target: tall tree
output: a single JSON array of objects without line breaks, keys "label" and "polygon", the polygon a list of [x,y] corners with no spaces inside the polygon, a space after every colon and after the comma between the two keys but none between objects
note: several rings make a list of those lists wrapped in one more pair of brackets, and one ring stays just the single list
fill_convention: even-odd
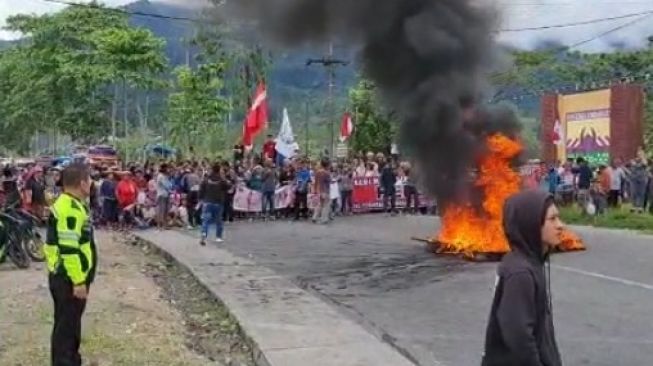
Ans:
[{"label": "tall tree", "polygon": [[[96,55],[99,62],[105,63],[110,79],[115,83],[119,83],[122,93],[124,136],[128,136],[130,124],[128,120],[128,88],[149,90],[162,88],[167,84],[160,78],[160,74],[166,69],[167,61],[163,53],[164,41],[156,38],[149,30],[125,28],[109,28],[97,32],[92,40],[97,51]],[[114,103],[118,103],[117,88],[114,87]],[[112,128],[112,135],[116,134],[115,119]]]},{"label": "tall tree", "polygon": [[237,46],[229,55],[229,72],[231,76],[229,79],[229,88],[233,96],[232,100],[234,109],[244,115],[249,108],[252,102],[251,97],[258,83],[266,80],[272,63],[272,57],[258,44],[253,46],[241,45]]},{"label": "tall tree", "polygon": [[24,34],[26,38],[11,49],[1,51],[0,60],[0,77],[3,81],[3,86],[0,90],[0,110],[4,127],[21,133],[14,138],[25,144],[34,133],[40,131],[53,131],[68,135],[81,142],[89,142],[108,134],[110,117],[108,111],[112,99],[111,86],[119,78],[129,76],[129,81],[136,84],[165,68],[162,43],[148,32],[130,27],[126,15],[108,10],[93,2],[89,7],[70,7],[51,15],[20,15],[9,18],[7,28]]},{"label": "tall tree", "polygon": [[179,146],[200,148],[208,152],[214,143],[224,143],[225,121],[229,108],[226,98],[222,95],[223,89],[223,76],[225,65],[221,62],[204,64],[193,70],[186,66],[179,67],[175,71],[176,78],[175,83],[176,91],[169,96],[168,107],[169,124],[172,141]]},{"label": "tall tree", "polygon": [[355,127],[350,142],[350,147],[355,151],[389,152],[397,131],[397,124],[392,115],[389,111],[384,110],[381,103],[379,103],[375,85],[370,81],[366,79],[361,79],[356,87],[350,90],[349,96],[355,119],[354,123]]}]

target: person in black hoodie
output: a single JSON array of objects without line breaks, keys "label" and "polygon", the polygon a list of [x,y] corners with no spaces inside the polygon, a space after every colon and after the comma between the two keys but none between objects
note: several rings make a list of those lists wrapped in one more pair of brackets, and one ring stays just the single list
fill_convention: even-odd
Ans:
[{"label": "person in black hoodie", "polygon": [[206,240],[208,236],[209,228],[213,222],[216,226],[216,242],[220,243],[223,242],[223,210],[226,197],[230,188],[230,184],[225,178],[221,165],[217,163],[212,167],[212,173],[201,183],[199,193],[199,198],[202,205],[202,237],[200,243],[202,246],[206,245]]},{"label": "person in black hoodie", "polygon": [[525,191],[517,194],[508,199],[504,207],[503,226],[512,251],[505,255],[498,269],[498,277],[486,334],[485,349],[482,366],[561,366],[562,362],[555,339],[550,294],[550,285],[545,274],[545,267],[550,249],[559,244],[563,226],[552,196],[540,191]]},{"label": "person in black hoodie", "polygon": [[[396,214],[396,189],[395,185],[397,180],[397,176],[396,169],[394,161],[385,164],[382,169],[380,175],[380,186],[383,193],[383,208],[387,213]],[[388,207],[388,201],[390,201],[390,207]]]}]

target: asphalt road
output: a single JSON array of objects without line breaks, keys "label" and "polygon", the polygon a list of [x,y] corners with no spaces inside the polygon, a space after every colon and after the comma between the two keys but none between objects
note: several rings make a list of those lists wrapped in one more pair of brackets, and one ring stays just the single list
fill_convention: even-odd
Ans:
[{"label": "asphalt road", "polygon": [[[300,286],[315,292],[401,351],[419,365],[475,366],[480,364],[486,320],[492,299],[496,263],[470,263],[447,257],[437,257],[426,251],[422,243],[411,240],[412,236],[427,236],[437,232],[438,224],[434,217],[385,217],[379,215],[343,218],[328,226],[318,226],[307,223],[274,222],[268,223],[239,223],[227,226],[225,247],[237,255],[248,257],[289,277]],[[589,250],[585,252],[559,254],[552,258],[552,283],[554,322],[565,365],[640,366],[653,364],[653,237],[633,233],[586,228],[573,228],[584,238]]]}]

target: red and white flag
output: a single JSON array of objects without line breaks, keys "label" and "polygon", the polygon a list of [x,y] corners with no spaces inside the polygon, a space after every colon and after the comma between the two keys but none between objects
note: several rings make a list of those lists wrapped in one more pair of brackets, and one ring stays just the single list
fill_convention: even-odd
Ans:
[{"label": "red and white flag", "polygon": [[243,128],[243,144],[248,148],[252,146],[255,138],[260,132],[267,128],[268,118],[268,113],[267,92],[265,83],[261,82],[257,87],[252,104],[245,120]]},{"label": "red and white flag", "polygon": [[340,130],[340,140],[341,142],[345,142],[352,135],[354,127],[352,120],[351,115],[348,111],[344,113],[343,117]]}]

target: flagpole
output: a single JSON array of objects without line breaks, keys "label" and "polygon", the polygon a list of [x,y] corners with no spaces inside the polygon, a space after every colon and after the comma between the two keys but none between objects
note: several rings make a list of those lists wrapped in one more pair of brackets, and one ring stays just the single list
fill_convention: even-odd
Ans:
[{"label": "flagpole", "polygon": [[[328,97],[330,113],[329,119],[331,120],[330,126],[331,138],[331,143],[330,154],[332,159],[335,158],[335,107],[333,97],[333,92],[335,77],[335,71],[332,65],[328,71],[329,76]],[[329,42],[329,51],[328,58],[331,59],[333,58],[333,42]]]},{"label": "flagpole", "polygon": [[352,136],[355,133],[356,127],[355,127],[358,122],[358,107],[357,105],[354,109],[354,118],[353,122],[354,124],[354,128],[352,132]]}]

